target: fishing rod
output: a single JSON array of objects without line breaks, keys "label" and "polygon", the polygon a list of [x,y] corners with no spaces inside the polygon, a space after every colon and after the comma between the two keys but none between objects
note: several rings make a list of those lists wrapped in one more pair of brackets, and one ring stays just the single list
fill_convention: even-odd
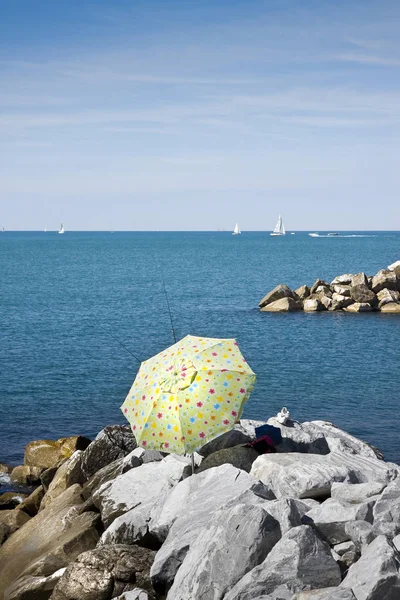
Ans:
[{"label": "fishing rod", "polygon": [[165,284],[164,279],[162,275],[162,271],[161,271],[159,263],[157,263],[158,268],[163,289],[165,296],[170,320],[171,328],[175,344],[177,342],[175,330],[174,326],[173,321],[170,305],[168,296]]},{"label": "fishing rod", "polygon": [[142,362],[134,353],[129,350],[129,348],[115,336],[104,328],[101,324],[98,323],[99,327],[115,340],[118,343],[136,360],[141,364]]}]

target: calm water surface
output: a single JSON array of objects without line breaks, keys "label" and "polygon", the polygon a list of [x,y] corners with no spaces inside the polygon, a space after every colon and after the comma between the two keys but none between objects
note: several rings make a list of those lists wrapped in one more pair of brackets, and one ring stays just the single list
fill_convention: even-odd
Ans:
[{"label": "calm water surface", "polygon": [[274,414],[284,405],[289,407],[294,418],[301,420],[327,419],[381,448],[387,459],[400,462],[399,411],[400,351],[400,319],[399,315],[323,313],[261,314],[256,307],[261,297],[280,282],[295,288],[319,277],[329,280],[342,273],[363,271],[370,275],[400,258],[400,232],[379,232],[363,237],[311,238],[303,232],[277,239],[258,231],[234,237],[229,233],[65,233],[4,233],[0,234],[0,462],[22,462],[24,444],[33,439],[59,437],[78,433],[93,436],[107,424],[125,422],[119,409],[136,374],[139,365],[111,336],[115,336],[141,359],[148,358],[173,342],[160,275],[162,271],[169,297],[178,338],[188,334],[216,337],[235,337],[257,376],[257,384],[245,410],[245,417],[265,419]]}]

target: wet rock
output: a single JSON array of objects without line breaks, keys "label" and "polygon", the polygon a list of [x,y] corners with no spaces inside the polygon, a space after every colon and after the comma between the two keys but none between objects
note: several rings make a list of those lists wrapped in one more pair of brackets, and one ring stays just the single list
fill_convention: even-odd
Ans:
[{"label": "wet rock", "polygon": [[300,301],[297,301],[290,297],[286,297],[267,304],[262,307],[260,311],[269,312],[289,312],[301,310],[302,306]]},{"label": "wet rock", "polygon": [[154,552],[138,546],[118,545],[104,546],[82,553],[66,570],[55,587],[51,600],[108,600],[139,587],[152,593],[152,588],[149,576],[149,570],[154,558]]},{"label": "wet rock", "polygon": [[303,525],[290,530],[274,547],[264,561],[246,574],[232,589],[225,597],[225,600],[252,600],[263,595],[272,594],[280,585],[285,584],[293,594],[302,590],[313,588],[319,588],[339,585],[341,579],[340,570],[332,556],[328,544],[322,541],[311,527]]},{"label": "wet rock", "polygon": [[373,309],[369,303],[361,303],[357,302],[350,305],[343,309],[347,312],[356,313],[365,312],[369,312]]},{"label": "wet rock", "polygon": [[98,470],[119,458],[124,457],[137,447],[136,439],[128,425],[111,425],[102,430],[84,452],[82,458],[82,471],[86,479],[92,477]]},{"label": "wet rock", "polygon": [[371,287],[374,292],[377,293],[385,288],[392,290],[398,290],[398,283],[395,271],[391,270],[381,270],[373,277]]},{"label": "wet rock", "polygon": [[294,292],[289,287],[284,284],[279,284],[262,299],[259,303],[259,307],[262,308],[276,301],[286,298],[290,298],[295,300],[299,300],[298,299]]},{"label": "wet rock", "polygon": [[71,436],[73,437],[62,438],[56,441],[50,440],[36,440],[29,443],[25,446],[24,461],[24,465],[29,466],[41,467],[46,469],[56,465],[59,461],[70,457],[76,450],[85,450],[91,442],[91,440],[82,436]]},{"label": "wet rock", "polygon": [[[72,507],[83,503],[80,486],[76,484],[69,488],[62,494],[47,508],[29,520],[8,539],[0,548],[0,588],[3,592],[22,575],[43,576],[47,577],[73,560],[82,552],[94,547],[99,539],[98,529],[99,514],[85,513],[76,518],[73,524],[66,522],[65,518]],[[18,508],[11,512],[22,512]]]},{"label": "wet rock", "polygon": [[309,298],[304,301],[303,306],[303,310],[306,312],[310,312],[326,310],[326,308],[320,299],[314,298]]},{"label": "wet rock", "polygon": [[12,482],[27,486],[31,485],[40,484],[40,476],[44,469],[40,467],[33,466],[25,466],[21,465],[14,468],[11,473],[10,477]]},{"label": "wet rock", "polygon": [[13,466],[5,463],[0,463],[0,473],[10,474],[12,472],[13,468]]},{"label": "wet rock", "polygon": [[31,518],[24,511],[17,509],[12,509],[8,510],[0,510],[0,524],[2,523],[6,525],[9,529],[9,533],[10,535],[22,527]]},{"label": "wet rock", "polygon": [[395,314],[396,313],[400,313],[400,303],[397,303],[391,302],[382,306],[380,310],[381,310],[382,313],[391,313]]},{"label": "wet rock", "polygon": [[49,599],[56,584],[65,571],[65,567],[46,577],[37,577],[30,575],[23,576],[8,588],[4,600],[45,600]]},{"label": "wet rock", "polygon": [[200,466],[196,471],[196,473],[200,473],[208,469],[219,466],[223,464],[230,464],[235,467],[243,470],[249,473],[253,463],[260,454],[254,449],[243,446],[234,446],[236,447],[222,449],[207,456],[202,462]]},{"label": "wet rock", "polygon": [[310,510],[302,519],[302,523],[313,525],[322,535],[332,545],[350,540],[349,535],[346,531],[345,526],[347,522],[358,520],[366,521],[372,523],[372,512],[374,501],[357,504],[343,504],[333,498],[329,498],[318,507]]},{"label": "wet rock", "polygon": [[299,300],[305,300],[310,294],[310,288],[306,285],[304,285],[295,290],[296,295],[301,299]]},{"label": "wet rock", "polygon": [[370,544],[361,557],[355,564],[351,566],[340,587],[351,588],[357,599],[368,600],[398,600],[399,596],[400,583],[399,570],[399,562],[398,555],[394,549],[389,543],[385,536],[379,536]]},{"label": "wet rock", "polygon": [[377,296],[374,292],[369,289],[367,285],[355,285],[351,287],[350,292],[351,296],[355,302],[361,304],[368,303],[372,307],[377,306],[378,302]]},{"label": "wet rock", "polygon": [[213,600],[222,600],[227,592],[250,570],[262,562],[281,537],[279,523],[263,507],[246,504],[238,504],[228,508],[224,507],[212,515],[209,522],[202,530],[201,534],[190,547],[177,573],[173,584],[168,594],[167,598],[171,600],[188,600],[188,598],[213,598]]},{"label": "wet rock", "polygon": [[248,443],[252,441],[253,437],[238,429],[233,429],[227,432],[226,432],[210,441],[199,449],[199,454],[204,457],[206,457],[211,454],[220,450]]}]

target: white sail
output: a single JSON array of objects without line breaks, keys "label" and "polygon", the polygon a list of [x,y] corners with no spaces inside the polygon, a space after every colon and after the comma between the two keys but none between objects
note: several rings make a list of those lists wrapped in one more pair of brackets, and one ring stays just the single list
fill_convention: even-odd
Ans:
[{"label": "white sail", "polygon": [[281,215],[279,215],[277,223],[274,230],[273,231],[270,235],[277,236],[284,235],[286,234],[285,229]]},{"label": "white sail", "polygon": [[237,235],[241,234],[241,233],[238,223],[236,223],[233,231],[232,235]]},{"label": "white sail", "polygon": [[60,234],[64,234],[64,230],[65,232],[64,228],[63,223],[61,223],[60,228],[61,229],[57,232]]}]

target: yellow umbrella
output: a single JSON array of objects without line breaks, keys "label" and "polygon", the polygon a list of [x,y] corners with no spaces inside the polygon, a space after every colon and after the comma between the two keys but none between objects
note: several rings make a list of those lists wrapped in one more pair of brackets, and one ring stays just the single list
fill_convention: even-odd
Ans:
[{"label": "yellow umbrella", "polygon": [[121,408],[129,422],[140,446],[180,454],[191,453],[222,433],[231,429],[242,413],[244,405],[253,389],[256,377],[244,359],[235,340],[195,337],[189,335],[157,355],[142,363],[134,382]]}]

